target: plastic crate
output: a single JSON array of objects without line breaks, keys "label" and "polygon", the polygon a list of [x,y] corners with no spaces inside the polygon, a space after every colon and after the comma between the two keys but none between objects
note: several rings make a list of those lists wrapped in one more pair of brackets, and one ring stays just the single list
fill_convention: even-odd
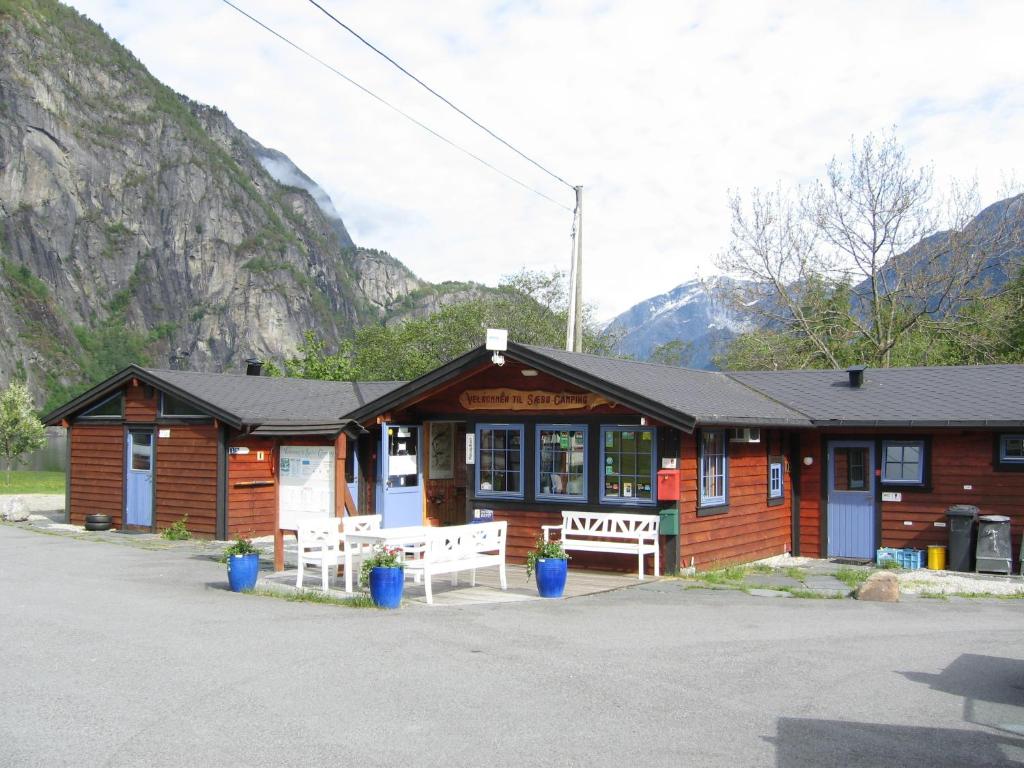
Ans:
[{"label": "plastic crate", "polygon": [[876,563],[880,566],[888,562],[899,564],[898,554],[901,550],[889,547],[878,548],[876,555]]},{"label": "plastic crate", "polygon": [[925,551],[909,548],[897,550],[897,561],[902,569],[913,570],[923,568]]}]

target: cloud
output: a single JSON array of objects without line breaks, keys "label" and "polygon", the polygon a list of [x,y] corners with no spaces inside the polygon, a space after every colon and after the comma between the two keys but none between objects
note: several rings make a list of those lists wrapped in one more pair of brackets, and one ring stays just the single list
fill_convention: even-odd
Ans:
[{"label": "cloud", "polygon": [[[851,137],[896,126],[916,164],[933,163],[939,178],[977,175],[984,201],[994,200],[1004,176],[1017,172],[1024,75],[1016,54],[1024,7],[1020,2],[799,2],[733,3],[569,0],[525,3],[452,1],[442,4],[327,0],[330,10],[460,106],[568,181],[585,186],[585,292],[605,317],[713,268],[713,257],[728,245],[727,191],[814,179],[832,156],[846,151]],[[472,279],[490,283],[521,266],[566,268],[571,215],[505,180],[401,119],[224,6],[198,0],[170,3],[73,0],[73,4],[125,43],[159,78],[195,99],[218,106],[260,143],[284,152],[330,196],[358,244],[387,249],[427,280]],[[386,64],[308,4],[239,0],[245,9],[445,135],[570,207],[572,192],[479,132]]]}]

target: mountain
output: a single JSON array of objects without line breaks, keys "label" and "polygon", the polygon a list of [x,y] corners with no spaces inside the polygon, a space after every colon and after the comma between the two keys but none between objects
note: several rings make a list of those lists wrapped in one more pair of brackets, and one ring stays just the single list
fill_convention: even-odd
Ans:
[{"label": "mountain", "polygon": [[[714,368],[713,359],[736,335],[753,326],[748,318],[740,317],[717,293],[729,278],[717,277],[705,283],[696,279],[685,282],[668,292],[640,302],[612,320],[604,329],[616,339],[615,352],[642,360],[648,359],[656,346],[680,339],[688,346],[682,364],[692,367]],[[985,253],[985,261],[972,287],[986,295],[996,292],[1017,273],[1024,261],[1024,194],[990,204],[967,224],[954,242],[954,234],[947,231],[931,234],[897,257],[883,272],[882,288],[910,279],[929,286],[929,272],[937,290],[942,288],[942,272],[951,268],[954,252],[970,242],[975,251]],[[870,282],[866,280],[852,286],[853,312],[862,312],[864,307],[855,300],[870,297]],[[926,292],[925,306],[940,306],[939,297]]]},{"label": "mountain", "polygon": [[713,358],[729,340],[745,328],[724,302],[715,296],[723,278],[715,278],[709,281],[693,280],[681,284],[668,292],[640,302],[616,317],[606,326],[605,332],[616,338],[615,352],[645,361],[657,346],[675,340],[682,340],[686,345],[682,362],[685,366],[699,368],[713,368]]},{"label": "mountain", "polygon": [[412,309],[404,299],[417,291],[443,301],[445,288],[429,286],[387,253],[356,247],[326,192],[282,153],[263,146],[235,126],[223,111],[194,102],[159,83],[129,51],[105,34],[102,28],[56,0],[0,0],[0,387],[13,376],[26,377],[34,392],[60,398],[119,364],[148,358],[161,365],[175,349],[189,354],[189,367],[201,370],[232,369],[248,356],[278,357],[292,353],[310,328],[330,342],[349,336],[358,328]]}]

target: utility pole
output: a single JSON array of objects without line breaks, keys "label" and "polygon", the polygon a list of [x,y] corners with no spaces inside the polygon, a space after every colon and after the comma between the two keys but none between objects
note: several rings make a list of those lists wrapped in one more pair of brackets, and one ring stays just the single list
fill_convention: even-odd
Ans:
[{"label": "utility pole", "polygon": [[576,202],[573,232],[573,249],[570,273],[566,345],[566,351],[582,352],[583,330],[582,265],[583,209],[583,186],[575,186]]}]

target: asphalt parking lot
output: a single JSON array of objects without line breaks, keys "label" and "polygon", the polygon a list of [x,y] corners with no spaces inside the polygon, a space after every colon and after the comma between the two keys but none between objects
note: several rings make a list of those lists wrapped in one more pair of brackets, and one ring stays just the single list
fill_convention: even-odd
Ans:
[{"label": "asphalt parking lot", "polygon": [[4,656],[0,703],[0,765],[126,765],[619,766],[991,766],[1024,765],[1024,600],[912,600],[897,604],[871,604],[848,600],[765,599],[738,592],[694,589],[675,579],[564,601],[534,601],[465,607],[410,605],[396,612],[299,603],[227,592],[223,566],[185,550],[156,551],[49,535],[3,524],[0,528],[0,647]]}]

